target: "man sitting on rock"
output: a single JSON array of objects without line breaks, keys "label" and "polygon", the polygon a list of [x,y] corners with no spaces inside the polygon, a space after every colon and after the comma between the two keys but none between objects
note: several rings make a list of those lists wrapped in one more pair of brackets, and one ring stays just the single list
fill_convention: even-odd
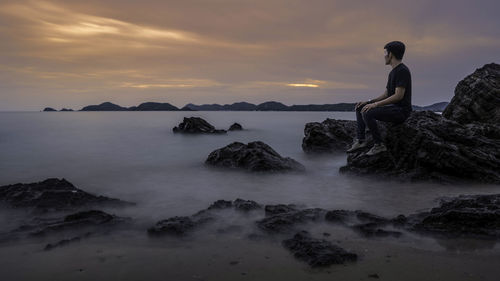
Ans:
[{"label": "man sitting on rock", "polygon": [[374,155],[387,150],[381,139],[380,133],[377,126],[376,120],[398,124],[404,122],[409,116],[412,110],[411,99],[411,75],[407,66],[401,62],[405,51],[405,46],[402,42],[394,41],[384,45],[385,57],[385,65],[391,65],[392,69],[389,75],[385,93],[374,99],[358,102],[355,107],[357,122],[357,138],[351,148],[346,151],[350,153],[366,146],[365,135],[365,126],[367,126],[372,135],[375,144],[365,155]]}]

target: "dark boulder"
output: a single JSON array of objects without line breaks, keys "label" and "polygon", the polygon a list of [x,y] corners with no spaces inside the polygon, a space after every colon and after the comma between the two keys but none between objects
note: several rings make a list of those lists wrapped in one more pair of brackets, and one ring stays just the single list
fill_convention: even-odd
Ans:
[{"label": "dark boulder", "polygon": [[199,134],[222,134],[226,133],[226,130],[221,130],[217,129],[213,126],[203,119],[199,117],[184,117],[183,121],[177,126],[173,128],[173,132],[176,133]]},{"label": "dark boulder", "polygon": [[72,109],[63,108],[59,111],[64,112],[71,112],[74,110]]},{"label": "dark boulder", "polygon": [[4,239],[9,240],[16,239],[27,236],[34,237],[41,237],[49,235],[58,235],[65,234],[69,232],[73,234],[76,232],[81,234],[88,233],[103,233],[113,229],[118,225],[131,221],[130,218],[120,217],[98,210],[89,210],[71,214],[61,218],[47,217],[39,217],[33,218],[30,222],[22,224],[11,232],[0,235]]},{"label": "dark boulder", "polygon": [[246,145],[240,142],[234,142],[222,148],[216,150],[210,153],[205,163],[209,165],[220,167],[244,169],[250,171],[289,171],[293,170],[300,171],[304,171],[305,167],[298,162],[288,157],[282,157],[268,145],[260,141],[254,141],[256,142],[251,142]]},{"label": "dark boulder", "polygon": [[276,205],[267,205],[264,207],[266,216],[270,216],[279,214],[286,213],[294,211],[297,211],[297,206],[296,206],[292,204],[285,205],[287,204],[278,204]]},{"label": "dark boulder", "polygon": [[494,194],[492,195],[463,195],[458,197],[443,199],[439,206],[431,209],[429,212],[423,212],[410,215],[404,221],[405,228],[424,234],[429,234],[449,238],[459,238],[457,237],[475,238],[500,239],[500,194]]},{"label": "dark boulder", "polygon": [[232,201],[224,200],[217,200],[208,207],[208,210],[217,209],[223,209],[232,208],[233,206]]},{"label": "dark boulder", "polygon": [[485,65],[481,68],[477,69],[476,71],[459,82],[455,89],[455,94],[450,103],[443,112],[443,116],[447,118],[463,124],[477,122],[495,124],[500,124],[500,65],[495,63]]},{"label": "dark boulder", "polygon": [[103,196],[97,196],[86,192],[77,188],[65,179],[50,178],[41,182],[25,184],[20,183],[11,185],[0,186],[0,202],[6,203],[9,206],[17,208],[32,208],[37,211],[42,211],[40,212],[67,210],[85,206],[101,206],[120,207],[133,205],[133,203],[122,201],[118,199],[110,198]]},{"label": "dark boulder", "polygon": [[47,107],[42,111],[47,112],[55,112],[58,110],[54,110],[56,109],[49,107]]},{"label": "dark boulder", "polygon": [[262,209],[262,206],[258,203],[254,201],[250,200],[244,200],[239,198],[235,200],[233,204],[235,209],[236,210],[245,212]]},{"label": "dark boulder", "polygon": [[356,123],[355,121],[328,119],[320,123],[316,122],[307,123],[304,130],[304,136],[302,143],[302,148],[304,152],[344,152],[352,143],[355,136],[356,128]]},{"label": "dark boulder", "polygon": [[335,264],[343,264],[347,262],[353,262],[357,260],[357,254],[349,252],[337,246],[326,240],[313,238],[307,231],[301,231],[294,235],[294,237],[283,241],[282,245],[293,253],[294,257],[298,259],[306,262],[312,267],[326,267]]},{"label": "dark boulder", "polygon": [[473,181],[489,183],[500,183],[500,131],[500,127],[492,124],[480,123],[463,125],[429,111],[423,111],[412,113],[404,123],[390,127],[384,137],[388,151],[372,156],[366,156],[368,147],[348,155],[347,165],[340,168],[340,172],[353,172],[357,174],[369,174],[386,177],[392,177],[404,180],[434,180],[442,182],[454,182]]},{"label": "dark boulder", "polygon": [[148,229],[148,234],[153,235],[175,235],[179,236],[184,235],[191,231],[197,227],[202,225],[212,220],[207,217],[198,219],[192,216],[191,217],[185,216],[174,216],[176,217],[169,218],[165,220],[160,221],[152,227]]},{"label": "dark boulder", "polygon": [[287,212],[280,212],[271,216],[267,216],[260,220],[256,221],[257,226],[262,230],[268,233],[286,233],[294,230],[297,225],[303,224],[308,222],[321,221],[323,220],[326,212],[326,210],[319,208],[312,208],[308,209],[296,210],[291,210]]},{"label": "dark boulder", "polygon": [[231,131],[239,130],[243,130],[242,126],[238,123],[233,123],[228,130]]}]

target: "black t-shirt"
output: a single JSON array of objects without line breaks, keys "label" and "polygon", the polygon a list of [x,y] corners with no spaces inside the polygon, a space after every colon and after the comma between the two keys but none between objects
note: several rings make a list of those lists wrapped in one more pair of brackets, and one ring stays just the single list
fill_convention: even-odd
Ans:
[{"label": "black t-shirt", "polygon": [[412,90],[411,81],[411,74],[407,66],[401,63],[395,67],[389,74],[388,80],[386,88],[387,88],[388,96],[391,96],[395,94],[396,87],[401,87],[405,88],[404,98],[395,104],[395,105],[402,107],[408,112],[412,112],[411,97]]}]

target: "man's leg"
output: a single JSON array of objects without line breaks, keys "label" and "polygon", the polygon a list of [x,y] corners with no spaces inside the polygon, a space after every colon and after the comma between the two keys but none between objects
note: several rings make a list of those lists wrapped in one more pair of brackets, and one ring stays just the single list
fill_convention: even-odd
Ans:
[{"label": "man's leg", "polygon": [[399,123],[403,122],[407,117],[404,112],[400,107],[393,105],[384,106],[373,108],[366,112],[362,113],[362,117],[369,129],[373,136],[374,142],[378,144],[382,142],[379,130],[376,121],[377,120],[386,122]]},{"label": "man's leg", "polygon": [[361,108],[356,109],[357,130],[357,139],[360,140],[365,140],[365,122],[362,115],[361,110],[364,107],[359,107]]}]

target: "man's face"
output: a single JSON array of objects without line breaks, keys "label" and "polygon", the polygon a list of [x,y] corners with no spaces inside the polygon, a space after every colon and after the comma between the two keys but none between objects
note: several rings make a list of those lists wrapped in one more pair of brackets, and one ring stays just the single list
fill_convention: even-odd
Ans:
[{"label": "man's face", "polygon": [[390,58],[391,54],[386,50],[388,49],[384,49],[384,54],[385,64],[388,65],[390,64]]}]

